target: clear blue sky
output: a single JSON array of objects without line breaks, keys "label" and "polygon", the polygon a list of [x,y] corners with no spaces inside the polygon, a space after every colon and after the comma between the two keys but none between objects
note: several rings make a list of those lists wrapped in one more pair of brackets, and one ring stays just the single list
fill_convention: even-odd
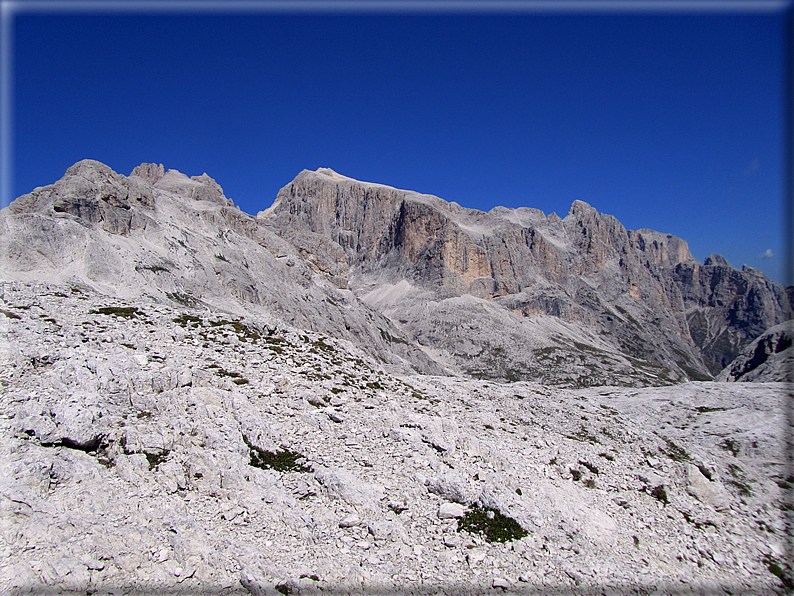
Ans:
[{"label": "clear blue sky", "polygon": [[782,52],[783,12],[610,12],[558,13],[418,12],[197,13],[188,11],[168,14],[18,12],[13,20],[13,197],[58,180],[73,162],[91,157],[126,175],[140,162],[155,162],[192,176],[207,172],[245,212],[255,213],[271,205],[278,190],[302,170],[329,167],[350,177],[433,194],[475,209],[528,206],[564,216],[576,198],[618,218],[629,229],[650,228],[685,238],[697,259],[719,252],[737,269],[745,263],[782,282]]}]

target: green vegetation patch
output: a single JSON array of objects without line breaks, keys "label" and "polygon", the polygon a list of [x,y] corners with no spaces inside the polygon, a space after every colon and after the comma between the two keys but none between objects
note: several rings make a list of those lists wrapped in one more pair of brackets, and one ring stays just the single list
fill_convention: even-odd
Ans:
[{"label": "green vegetation patch", "polygon": [[135,267],[135,271],[140,271],[144,270],[149,271],[153,273],[162,272],[168,272],[171,270],[165,266],[160,264],[148,265],[140,265],[140,264]]},{"label": "green vegetation patch", "polygon": [[121,318],[134,319],[141,315],[145,314],[135,307],[100,307],[99,309],[90,311],[90,314],[98,314],[111,315]]},{"label": "green vegetation patch", "polygon": [[150,469],[154,469],[162,463],[165,462],[169,453],[168,449],[159,453],[145,453]]},{"label": "green vegetation patch", "polygon": [[493,509],[476,507],[469,510],[458,522],[457,532],[465,531],[474,534],[479,534],[484,537],[487,542],[505,542],[519,540],[528,535],[527,531],[520,526],[517,521]]},{"label": "green vegetation patch", "polygon": [[324,352],[331,354],[335,353],[335,349],[332,345],[326,344],[322,338],[316,341],[312,342],[312,346],[318,350]]},{"label": "green vegetation patch", "polygon": [[314,472],[312,468],[301,463],[305,458],[300,453],[292,451],[286,449],[281,451],[273,452],[265,450],[251,444],[245,436],[243,436],[244,441],[249,450],[250,459],[249,464],[253,467],[264,469],[270,469],[282,472],[294,472],[309,473]]},{"label": "green vegetation patch", "polygon": [[196,307],[200,301],[191,296],[187,294],[177,292],[173,293],[166,292],[166,296],[171,300],[175,302],[184,306],[191,307]]},{"label": "green vegetation patch", "polygon": [[794,589],[794,580],[789,573],[786,572],[776,560],[769,555],[765,555],[763,561],[770,573],[778,577],[781,581],[786,589],[790,590]]},{"label": "green vegetation patch", "polygon": [[207,366],[207,368],[215,369],[216,374],[222,377],[227,377],[232,379],[232,382],[238,385],[248,384],[249,380],[245,378],[239,373],[231,371],[227,371],[220,366],[214,363]]},{"label": "green vegetation patch", "polygon": [[178,317],[173,319],[173,322],[177,323],[184,327],[187,327],[193,324],[201,325],[202,321],[200,317],[192,315],[186,314],[182,314]]}]

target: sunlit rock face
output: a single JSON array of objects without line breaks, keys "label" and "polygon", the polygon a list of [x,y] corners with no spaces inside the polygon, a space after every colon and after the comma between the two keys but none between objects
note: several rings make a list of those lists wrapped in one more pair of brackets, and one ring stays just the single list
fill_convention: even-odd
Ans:
[{"label": "sunlit rock face", "polygon": [[576,200],[565,218],[528,208],[495,208],[485,214],[433,196],[350,179],[326,168],[303,172],[279,192],[272,206],[255,217],[241,212],[208,174],[192,177],[156,164],[142,164],[126,177],[95,161],[84,160],[69,168],[61,180],[18,198],[0,215],[3,270],[10,279],[76,280],[114,296],[154,295],[189,306],[214,305],[233,311],[266,313],[290,324],[344,338],[364,346],[397,368],[499,380],[532,380],[563,385],[658,385],[713,378],[762,332],[790,317],[789,299],[784,289],[753,269],[735,270],[716,254],[701,264],[693,259],[684,240],[651,230],[628,231],[614,218]]},{"label": "sunlit rock face", "polygon": [[464,208],[436,197],[353,180],[326,168],[302,172],[278,194],[273,206],[258,215],[313,258],[317,270],[342,273],[356,295],[391,319],[404,333],[457,370],[478,377],[501,379],[533,379],[566,384],[662,384],[690,379],[710,379],[732,361],[743,347],[768,328],[790,317],[789,301],[783,288],[748,267],[738,272],[715,254],[702,265],[691,256],[685,240],[650,230],[627,231],[613,216],[601,214],[584,202],[575,201],[565,219],[530,208],[494,208],[488,213]]},{"label": "sunlit rock face", "polygon": [[155,296],[173,303],[199,308],[219,308],[235,314],[255,313],[357,342],[397,368],[435,372],[443,370],[419,349],[405,341],[394,343],[383,338],[401,338],[401,333],[381,314],[356,299],[339,277],[318,271],[309,255],[304,259],[298,249],[263,222],[238,210],[209,175],[189,177],[175,170],[165,170],[162,165],[141,164],[127,177],[94,160],[84,160],[69,168],[62,179],[19,198],[0,214],[0,265],[5,279],[32,279],[84,284],[111,296],[128,297]]}]

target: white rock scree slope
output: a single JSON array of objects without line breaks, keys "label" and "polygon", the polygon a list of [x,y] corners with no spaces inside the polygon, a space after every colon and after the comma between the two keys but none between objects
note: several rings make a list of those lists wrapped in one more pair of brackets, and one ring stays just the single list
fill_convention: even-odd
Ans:
[{"label": "white rock scree slope", "polygon": [[[790,585],[785,553],[787,496],[794,479],[787,476],[784,433],[790,341],[784,322],[788,306],[787,292],[755,272],[735,272],[713,256],[711,266],[684,262],[694,278],[706,272],[717,282],[702,319],[732,341],[659,340],[661,346],[684,345],[693,371],[736,348],[738,356],[721,377],[747,382],[690,381],[674,359],[640,359],[600,326],[608,307],[618,336],[623,323],[647,334],[645,315],[607,283],[611,245],[589,275],[591,307],[572,300],[583,295],[554,285],[553,276],[538,278],[531,295],[540,304],[543,286],[574,314],[506,307],[529,302],[527,287],[482,292],[490,282],[478,273],[465,287],[449,265],[458,258],[447,246],[435,266],[427,252],[432,233],[420,237],[403,222],[400,242],[379,240],[368,247],[341,227],[310,232],[297,210],[289,226],[281,210],[287,186],[269,212],[255,218],[236,210],[211,177],[189,177],[145,163],[126,178],[95,161],[78,162],[60,182],[21,197],[0,214],[2,269],[0,368],[0,589],[3,593],[182,594],[478,594],[482,593],[571,594],[783,594]],[[503,321],[492,337],[518,323],[538,332],[535,352],[570,341],[582,378],[549,369],[543,382],[484,374],[473,333],[454,336],[455,308],[464,315],[481,308],[489,321]],[[467,231],[492,237],[493,221],[467,212],[443,227],[445,239]],[[353,181],[325,170],[298,176],[376,193],[408,193]],[[495,210],[527,231],[541,215]],[[704,290],[678,283],[690,307]],[[402,299],[425,313],[403,322]],[[563,229],[549,243],[574,253]],[[528,351],[508,356],[530,364],[541,358]],[[377,286],[372,258],[381,259],[384,283]],[[420,248],[421,272],[405,256]],[[765,318],[774,321],[755,335],[748,330]],[[426,204],[463,210],[434,197]],[[370,201],[368,210],[385,209],[383,201]]]}]

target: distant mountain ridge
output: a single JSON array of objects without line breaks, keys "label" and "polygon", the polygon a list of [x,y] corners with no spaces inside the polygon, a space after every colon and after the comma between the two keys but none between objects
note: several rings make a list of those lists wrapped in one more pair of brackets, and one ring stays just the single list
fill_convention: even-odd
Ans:
[{"label": "distant mountain ridge", "polygon": [[272,206],[254,217],[238,210],[209,175],[191,177],[155,164],[141,164],[126,178],[100,163],[87,159],[72,166],[61,180],[20,197],[0,213],[0,252],[4,278],[21,280],[42,279],[85,284],[118,297],[150,294],[184,305],[218,307],[238,314],[253,313],[353,342],[391,366],[420,372],[458,374],[500,380],[529,380],[566,385],[658,385],[711,378],[731,363],[751,341],[792,316],[786,290],[751,268],[736,270],[715,254],[701,264],[692,257],[684,240],[650,230],[627,231],[616,219],[576,200],[564,219],[533,209],[496,207],[486,214],[433,196],[350,179],[326,168],[303,172],[279,192]]},{"label": "distant mountain ridge", "polygon": [[768,328],[789,318],[792,311],[785,290],[752,268],[734,269],[721,257],[713,254],[702,265],[691,256],[685,240],[650,230],[627,231],[614,217],[601,214],[582,201],[575,201],[565,219],[533,209],[496,207],[486,214],[431,196],[353,180],[325,168],[315,172],[303,171],[279,193],[274,205],[259,215],[315,262],[315,269],[348,279],[351,289],[367,303],[382,311],[414,341],[441,352],[463,372],[485,378],[560,380],[598,384],[618,381],[659,383],[712,378],[730,363],[742,348]]},{"label": "distant mountain ridge", "polygon": [[442,370],[419,349],[406,343],[394,345],[383,338],[400,334],[388,320],[356,299],[350,291],[343,291],[311,271],[290,244],[253,217],[232,206],[219,185],[207,175],[191,177],[153,164],[141,164],[126,178],[99,162],[85,159],[68,169],[62,180],[24,195],[0,212],[0,253],[3,277],[20,281],[43,280],[59,283],[85,284],[107,295],[127,298],[148,295],[184,306],[228,312],[237,315],[255,315],[277,326],[280,322],[355,342],[382,361],[401,369],[435,372]]}]

